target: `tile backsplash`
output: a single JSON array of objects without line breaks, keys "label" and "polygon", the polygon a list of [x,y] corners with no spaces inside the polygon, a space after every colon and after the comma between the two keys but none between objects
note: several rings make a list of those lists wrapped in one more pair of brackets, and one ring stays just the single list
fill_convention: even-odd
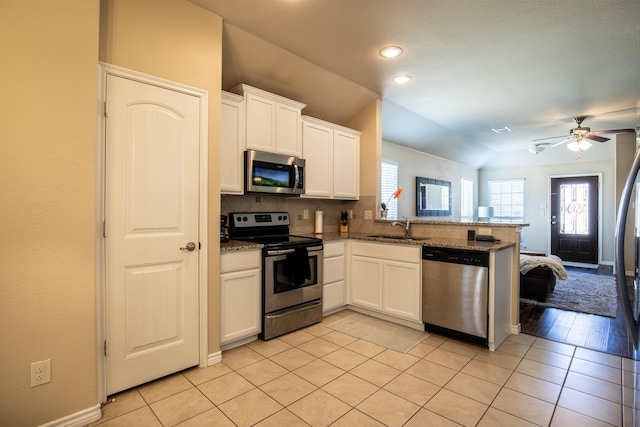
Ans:
[{"label": "tile backsplash", "polygon": [[[249,195],[241,196],[221,195],[221,214],[226,215],[233,212],[253,212],[276,211],[288,212],[291,218],[290,233],[295,234],[307,234],[315,232],[315,210],[323,210],[323,232],[338,232],[339,230],[341,212],[352,210],[354,217],[349,220],[350,231],[358,232],[363,230],[365,226],[364,215],[364,209],[372,210],[375,219],[376,213],[373,208],[375,204],[375,196],[361,196],[359,201],[350,201],[323,199],[313,199],[301,197],[293,197],[262,195]],[[304,219],[304,210],[308,210],[308,219]],[[371,223],[373,221],[365,221]]]}]

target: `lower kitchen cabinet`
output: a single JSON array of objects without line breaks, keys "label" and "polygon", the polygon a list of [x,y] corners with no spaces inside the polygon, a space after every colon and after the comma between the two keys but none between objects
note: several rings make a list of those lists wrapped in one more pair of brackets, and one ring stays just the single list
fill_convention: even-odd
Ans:
[{"label": "lower kitchen cabinet", "polygon": [[384,261],[383,265],[382,300],[382,311],[385,313],[410,320],[421,321],[421,276],[420,263],[415,263],[395,261]]},{"label": "lower kitchen cabinet", "polygon": [[327,313],[338,309],[346,305],[345,271],[345,241],[339,240],[340,241],[326,242],[324,244],[323,275],[323,313]]},{"label": "lower kitchen cabinet", "polygon": [[351,242],[350,283],[350,304],[404,319],[419,322],[421,314],[420,306],[421,302],[421,260],[420,247],[393,245],[354,241]]},{"label": "lower kitchen cabinet", "polygon": [[225,344],[253,336],[257,336],[261,331],[261,253],[259,249],[249,251],[238,251],[222,253],[220,257],[220,343]]}]

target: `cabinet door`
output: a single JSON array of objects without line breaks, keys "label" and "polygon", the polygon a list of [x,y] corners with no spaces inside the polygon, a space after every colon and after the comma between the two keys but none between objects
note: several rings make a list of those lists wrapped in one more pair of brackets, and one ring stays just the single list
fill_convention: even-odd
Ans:
[{"label": "cabinet door", "polygon": [[276,102],[272,100],[252,94],[246,94],[246,148],[269,152],[275,152],[275,131],[276,109]]},{"label": "cabinet door", "polygon": [[333,197],[343,199],[359,199],[359,136],[338,130],[335,130],[334,134],[332,162],[333,164]]},{"label": "cabinet door", "polygon": [[260,317],[261,309],[261,280],[260,269],[252,269],[220,274],[220,311],[221,315],[220,322],[221,331],[220,336],[221,343],[225,343],[257,334],[261,331],[261,321]]},{"label": "cabinet door", "polygon": [[328,311],[345,305],[345,281],[337,281],[323,286],[323,313],[326,313]]},{"label": "cabinet door", "polygon": [[302,136],[301,127],[301,109],[284,104],[276,103],[275,132],[275,151],[278,153],[296,156],[301,156],[302,152],[302,145],[301,140]]},{"label": "cabinet door", "polygon": [[222,96],[221,117],[220,166],[220,189],[222,194],[244,194],[243,159],[243,155],[245,144],[245,134],[244,99],[240,96],[223,92]]},{"label": "cabinet door", "polygon": [[305,160],[305,197],[318,197],[327,198],[331,197],[332,183],[332,174],[331,169],[332,159],[331,155],[332,149],[333,131],[329,128],[315,123],[303,122],[303,157]]},{"label": "cabinet door", "polygon": [[383,266],[383,312],[410,320],[420,321],[421,285],[420,264],[416,264],[397,261],[384,261]]},{"label": "cabinet door", "polygon": [[379,311],[382,311],[382,260],[354,255],[351,259],[351,304]]}]

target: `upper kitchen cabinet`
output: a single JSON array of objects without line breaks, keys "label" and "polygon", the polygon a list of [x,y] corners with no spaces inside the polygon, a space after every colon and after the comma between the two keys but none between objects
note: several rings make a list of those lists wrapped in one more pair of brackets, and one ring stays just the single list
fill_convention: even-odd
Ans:
[{"label": "upper kitchen cabinet", "polygon": [[247,85],[241,84],[230,91],[244,96],[246,111],[246,149],[250,149],[296,156],[301,156],[302,152],[301,117],[301,110],[307,105]]},{"label": "upper kitchen cabinet", "polygon": [[304,115],[302,121],[303,146],[302,155],[306,162],[305,179],[305,197],[328,198],[355,200],[359,199],[359,164],[360,132]]},{"label": "upper kitchen cabinet", "polygon": [[243,169],[244,171],[243,158],[243,154],[245,147],[245,106],[244,97],[224,91],[222,93],[221,118],[220,169],[220,189],[222,194],[231,194],[242,195],[244,192]]}]

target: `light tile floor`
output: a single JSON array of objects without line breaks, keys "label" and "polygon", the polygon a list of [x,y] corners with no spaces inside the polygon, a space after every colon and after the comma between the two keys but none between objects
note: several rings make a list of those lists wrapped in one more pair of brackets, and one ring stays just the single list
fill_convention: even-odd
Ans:
[{"label": "light tile floor", "polygon": [[632,426],[636,385],[640,378],[636,361],[525,335],[510,336],[495,352],[437,335],[431,335],[405,355],[335,331],[325,325],[353,312],[344,311],[325,318],[321,323],[266,342],[257,341],[223,352],[222,363],[206,368],[193,368],[112,396],[116,400],[104,406],[102,419],[92,425],[113,426],[461,426]]}]

